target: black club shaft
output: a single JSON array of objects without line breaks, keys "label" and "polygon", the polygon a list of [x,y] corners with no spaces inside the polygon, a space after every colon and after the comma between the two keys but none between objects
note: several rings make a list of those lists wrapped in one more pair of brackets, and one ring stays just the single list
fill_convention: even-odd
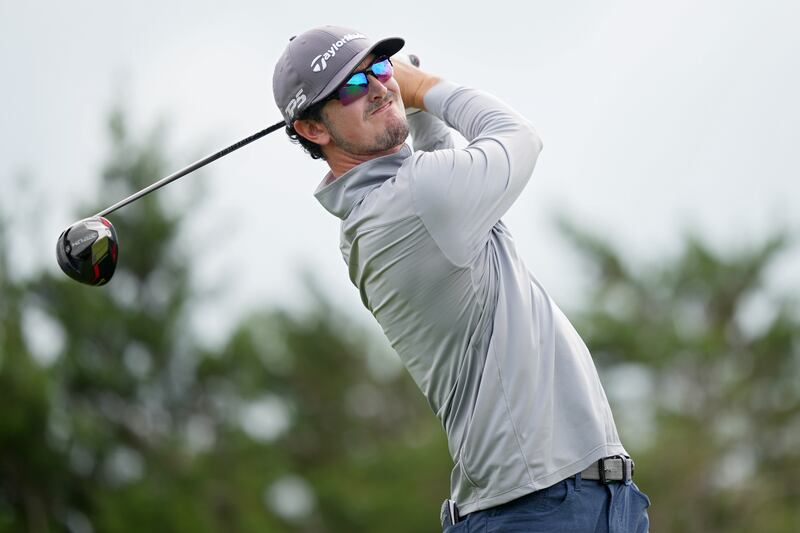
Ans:
[{"label": "black club shaft", "polygon": [[165,177],[143,189],[118,202],[98,213],[94,216],[103,217],[160,188],[240,148],[262,137],[283,127],[286,124],[282,121],[271,126],[237,142],[215,153],[205,157],[170,175]]}]

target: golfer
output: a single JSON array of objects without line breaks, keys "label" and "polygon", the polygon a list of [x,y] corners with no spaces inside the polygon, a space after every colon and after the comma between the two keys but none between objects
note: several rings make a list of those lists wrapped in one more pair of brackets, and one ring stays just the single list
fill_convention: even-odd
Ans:
[{"label": "golfer", "polygon": [[[402,38],[389,38],[373,42],[357,30],[325,25],[292,38],[275,66],[273,85],[275,100],[285,120],[288,136],[300,143],[313,158],[322,158],[330,168],[314,194],[318,201],[341,221],[340,247],[351,280],[444,427],[453,462],[450,497],[444,500],[440,519],[445,532],[647,532],[649,499],[632,483],[633,463],[620,441],[610,408],[589,351],[573,326],[526,267],[502,218],[527,184],[543,145],[529,121],[489,94],[441,79],[392,57],[404,46]],[[466,149],[453,148],[450,127],[467,139]],[[413,148],[405,142],[411,133]]]}]

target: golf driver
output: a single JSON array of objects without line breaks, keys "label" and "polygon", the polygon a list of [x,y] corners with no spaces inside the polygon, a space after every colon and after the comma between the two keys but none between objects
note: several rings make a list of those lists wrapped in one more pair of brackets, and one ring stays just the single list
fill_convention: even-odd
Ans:
[{"label": "golf driver", "polygon": [[92,217],[84,219],[72,225],[62,232],[57,242],[56,254],[58,263],[63,272],[76,281],[93,286],[100,286],[109,282],[116,268],[119,246],[115,229],[105,216],[170,183],[262,137],[283,127],[285,123],[281,121],[198,161],[156,182],[103,210]]}]

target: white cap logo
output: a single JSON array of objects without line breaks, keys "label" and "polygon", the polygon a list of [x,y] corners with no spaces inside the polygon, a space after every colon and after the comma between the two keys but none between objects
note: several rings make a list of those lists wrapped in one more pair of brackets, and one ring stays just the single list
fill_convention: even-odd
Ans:
[{"label": "white cap logo", "polygon": [[303,93],[302,87],[296,94],[294,98],[290,101],[289,105],[285,108],[285,112],[288,117],[293,118],[295,110],[300,107],[306,102],[307,98]]},{"label": "white cap logo", "polygon": [[311,65],[313,72],[319,72],[326,69],[327,65],[326,59],[323,55],[319,55],[314,58]]},{"label": "white cap logo", "polygon": [[325,70],[327,66],[327,61],[335,56],[337,51],[348,42],[358,39],[366,39],[367,37],[360,33],[348,33],[338,40],[332,43],[330,47],[321,54],[317,55],[312,61],[310,66],[313,72],[320,72]]}]

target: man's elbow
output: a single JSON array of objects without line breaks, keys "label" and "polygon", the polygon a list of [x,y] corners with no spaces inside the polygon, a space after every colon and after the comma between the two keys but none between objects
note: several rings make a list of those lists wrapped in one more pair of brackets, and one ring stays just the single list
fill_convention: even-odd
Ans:
[{"label": "man's elbow", "polygon": [[537,155],[540,153],[543,147],[543,143],[540,137],[533,126],[529,124],[525,124],[525,130],[527,137],[527,143],[533,153]]},{"label": "man's elbow", "polygon": [[525,124],[521,133],[520,146],[523,150],[520,150],[522,157],[521,165],[518,165],[518,170],[523,176],[525,180],[529,179],[533,171],[543,146],[542,140],[534,128],[530,124]]}]

